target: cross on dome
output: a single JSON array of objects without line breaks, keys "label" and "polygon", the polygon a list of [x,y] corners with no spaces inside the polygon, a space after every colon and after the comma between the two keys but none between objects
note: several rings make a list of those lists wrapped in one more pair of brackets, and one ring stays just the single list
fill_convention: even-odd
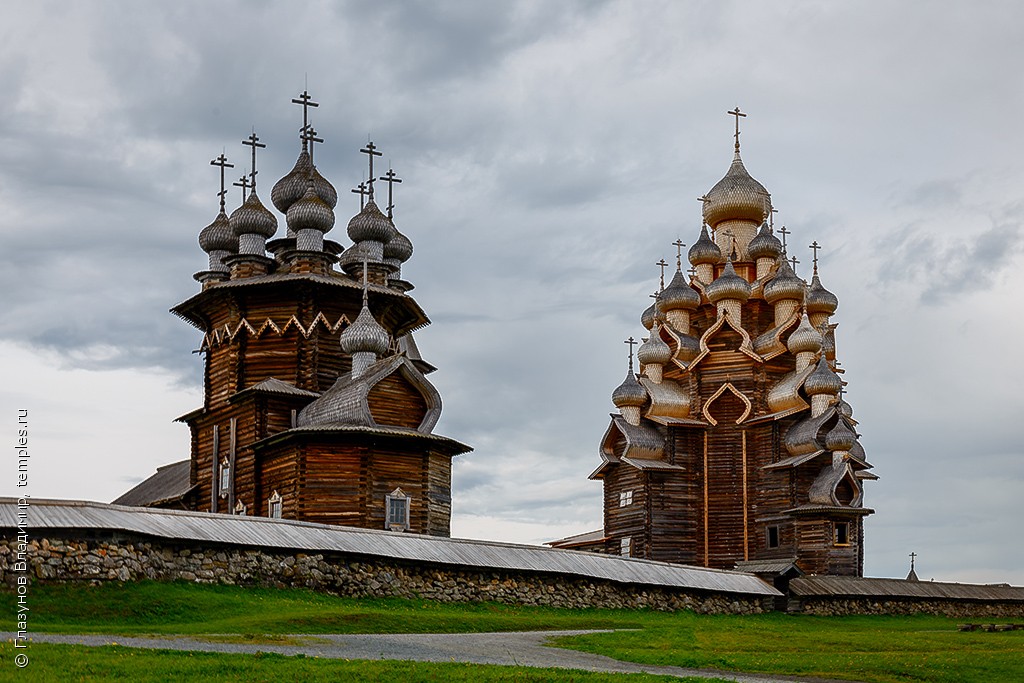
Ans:
[{"label": "cross on dome", "polygon": [[794,274],[796,274],[797,270],[796,268],[797,264],[801,263],[794,254],[789,260],[791,263]]},{"label": "cross on dome", "polygon": [[728,111],[727,114],[735,117],[735,150],[738,154],[740,147],[739,137],[740,137],[739,119],[748,115],[741,112],[738,106],[732,111]]},{"label": "cross on dome", "polygon": [[368,182],[368,192],[370,200],[372,201],[374,197],[374,191],[373,184],[375,180],[373,168],[373,160],[374,156],[382,156],[381,152],[376,151],[376,146],[369,140],[366,147],[359,150],[360,152],[368,155],[369,169]]},{"label": "cross on dome", "polygon": [[816,275],[818,274],[818,257],[817,253],[820,248],[815,239],[809,247],[813,252],[813,274]]},{"label": "cross on dome", "polygon": [[304,148],[309,144],[308,150],[310,155],[310,163],[313,164],[313,154],[315,143],[323,143],[325,139],[317,137],[317,131],[313,128],[312,124],[304,124],[300,136],[303,141]]},{"label": "cross on dome", "polygon": [[788,230],[784,224],[780,229],[779,232],[782,236],[783,253],[786,254],[787,252],[787,241],[786,239],[787,235],[792,234],[792,232]]},{"label": "cross on dome", "polygon": [[662,257],[655,265],[660,267],[660,286],[661,290],[664,290],[664,280],[665,268],[669,265]]},{"label": "cross on dome", "polygon": [[252,155],[250,176],[251,180],[251,187],[253,192],[256,193],[256,176],[258,172],[256,168],[256,160],[257,148],[266,148],[266,144],[260,143],[259,138],[253,130],[250,136],[246,139],[242,141],[242,144],[252,147]]},{"label": "cross on dome", "polygon": [[393,169],[389,167],[388,172],[383,176],[379,178],[379,180],[388,184],[388,205],[386,210],[388,218],[393,218],[393,210],[394,206],[393,201],[393,185],[396,183],[401,183],[402,179],[398,178]]},{"label": "cross on dome", "polygon": [[360,210],[364,209],[364,201],[366,196],[371,193],[367,189],[366,182],[361,182],[357,187],[351,190],[352,193],[360,194]]},{"label": "cross on dome", "polygon": [[681,272],[681,260],[682,248],[686,245],[682,242],[680,238],[676,238],[678,239],[674,242],[672,244],[677,247],[677,272]]},{"label": "cross on dome", "polygon": [[630,373],[633,373],[633,346],[639,344],[632,336],[623,342],[629,345],[629,369]]},{"label": "cross on dome", "polygon": [[225,168],[234,168],[234,165],[229,163],[223,152],[223,153],[209,163],[213,165],[220,167],[220,191],[218,195],[220,199],[220,209],[222,213],[225,209],[225,198],[226,194],[225,183]]},{"label": "cross on dome", "polygon": [[242,202],[244,203],[247,197],[247,189],[251,186],[249,182],[248,175],[243,175],[238,182],[234,182],[233,186],[242,188]]},{"label": "cross on dome", "polygon": [[300,137],[303,141],[303,148],[305,149],[307,145],[307,139],[303,136],[309,124],[308,119],[308,111],[309,107],[318,107],[319,103],[313,101],[307,90],[304,90],[302,94],[296,99],[292,99],[291,102],[303,106],[303,126],[300,130]]}]

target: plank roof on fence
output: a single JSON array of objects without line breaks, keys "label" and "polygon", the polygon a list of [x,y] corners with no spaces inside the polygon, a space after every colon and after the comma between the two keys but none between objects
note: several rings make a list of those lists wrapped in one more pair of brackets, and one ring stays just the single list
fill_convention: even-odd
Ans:
[{"label": "plank roof on fence", "polygon": [[[39,537],[44,529],[125,532],[183,542],[204,542],[308,552],[329,552],[458,566],[483,570],[492,569],[567,574],[620,583],[685,588],[711,592],[769,596],[782,594],[751,574],[553,548],[353,528],[277,519],[131,507],[83,501],[32,499],[27,510],[27,523],[32,537]],[[0,498],[0,529],[17,528],[19,507],[15,498]]]},{"label": "plank roof on fence", "polygon": [[805,600],[821,597],[861,597],[877,599],[964,600],[1024,602],[1024,587],[1016,587],[1005,584],[988,585],[925,581],[909,581],[901,579],[843,577],[834,576],[803,576],[792,580],[789,585],[791,593]]}]

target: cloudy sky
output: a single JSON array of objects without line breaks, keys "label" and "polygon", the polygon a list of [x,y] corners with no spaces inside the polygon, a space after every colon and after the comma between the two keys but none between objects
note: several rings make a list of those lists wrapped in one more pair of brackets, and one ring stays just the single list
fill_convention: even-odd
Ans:
[{"label": "cloudy sky", "polygon": [[[743,158],[750,173],[768,188],[807,276],[812,239],[820,242],[823,283],[840,297],[838,349],[865,449],[882,480],[868,485],[867,574],[905,576],[911,550],[925,579],[1024,583],[1024,547],[1019,543],[1024,465],[1020,432],[1024,274],[1024,129],[1017,120],[1024,107],[1024,18],[1018,2],[488,2],[236,2],[114,3],[4,2],[0,41],[0,361],[0,421],[13,445],[17,409],[31,411],[32,495],[109,501],[162,465],[188,456],[188,428],[171,421],[201,403],[200,334],[167,312],[199,289],[191,276],[206,266],[195,237],[217,214],[217,172],[208,162],[224,150],[240,175],[247,156],[240,142],[253,128],[268,145],[260,160],[261,197],[294,162],[301,111],[289,102],[306,87],[321,104],[312,121],[327,142],[317,148],[318,167],[340,189],[339,225],[358,210],[358,198],[346,192],[363,177],[361,147],[370,135],[405,182],[396,189],[396,222],[417,250],[403,271],[434,324],[416,337],[446,404],[437,431],[475,446],[454,469],[454,535],[534,543],[600,527],[600,484],[588,480],[625,365],[624,338],[641,334],[639,316],[657,285],[657,259],[674,257],[673,240],[693,243],[700,228],[699,197],[725,173],[732,156],[732,107],[744,109]],[[15,493],[13,455],[0,478],[0,493]],[[348,244],[340,226],[330,236]]]}]

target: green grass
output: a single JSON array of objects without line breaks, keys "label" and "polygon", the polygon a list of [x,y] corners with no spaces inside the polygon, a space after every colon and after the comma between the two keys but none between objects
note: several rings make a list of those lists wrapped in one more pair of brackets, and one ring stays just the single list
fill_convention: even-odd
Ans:
[{"label": "green grass", "polygon": [[298,656],[290,657],[269,653],[245,655],[134,649],[116,646],[92,647],[65,645],[31,644],[27,650],[30,660],[25,668],[17,669],[13,662],[13,647],[7,643],[0,645],[0,679],[30,683],[124,680],[134,683],[178,683],[182,681],[207,681],[250,683],[280,683],[284,681],[375,683],[382,681],[457,683],[523,682],[528,683],[566,682],[589,683],[710,683],[707,679],[686,678],[682,679],[640,674],[606,674],[567,670],[446,663],[329,660]]},{"label": "green grass", "polygon": [[[182,582],[164,583],[148,581],[124,584],[111,582],[95,587],[68,584],[33,586],[29,595],[30,631],[55,633],[164,634],[441,633],[618,628],[641,628],[651,613],[605,610],[568,610],[509,606],[492,603],[449,604],[401,599],[345,599],[301,589],[247,588]],[[15,595],[4,591],[0,595],[0,613],[15,614]]]},{"label": "green grass", "polygon": [[887,683],[915,681],[969,683],[1024,681],[1024,631],[997,633],[957,632],[956,620],[930,616],[878,616],[822,617],[788,615],[777,613],[749,616],[703,616],[689,613],[680,615],[670,624],[650,624],[641,631],[556,638],[558,646],[606,655],[618,659],[651,664],[834,678]]},{"label": "green grass", "polygon": [[[772,614],[749,616],[709,616],[636,610],[570,610],[508,606],[490,603],[452,604],[396,599],[344,599],[299,589],[265,589],[179,583],[144,582],[127,584],[110,583],[96,587],[68,585],[33,586],[29,594],[30,632],[133,634],[226,634],[228,642],[281,644],[284,634],[355,633],[447,633],[523,630],[595,629],[636,629],[615,633],[559,638],[558,645],[641,663],[885,682],[947,682],[1024,681],[1024,631],[958,633],[955,620],[926,616],[819,617]],[[0,609],[15,615],[15,597],[9,593],[0,593]],[[117,656],[125,658],[158,656],[122,649]],[[415,680],[448,680],[427,672]],[[570,680],[562,678],[513,678],[509,680]],[[283,658],[272,666],[286,666],[296,658]]]}]

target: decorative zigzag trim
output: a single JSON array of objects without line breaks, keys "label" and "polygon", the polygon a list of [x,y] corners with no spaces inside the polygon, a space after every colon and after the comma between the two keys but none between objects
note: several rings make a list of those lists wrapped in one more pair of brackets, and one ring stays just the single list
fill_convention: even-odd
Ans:
[{"label": "decorative zigzag trim", "polygon": [[352,323],[344,314],[332,325],[323,312],[319,312],[308,326],[304,326],[294,314],[281,326],[268,317],[258,328],[243,318],[233,330],[228,324],[217,328],[204,335],[203,343],[201,349],[206,349],[226,343],[233,342],[239,335],[246,333],[257,338],[270,330],[283,337],[293,326],[304,338],[309,338],[319,324],[327,331],[331,333],[337,333],[344,327]]}]

